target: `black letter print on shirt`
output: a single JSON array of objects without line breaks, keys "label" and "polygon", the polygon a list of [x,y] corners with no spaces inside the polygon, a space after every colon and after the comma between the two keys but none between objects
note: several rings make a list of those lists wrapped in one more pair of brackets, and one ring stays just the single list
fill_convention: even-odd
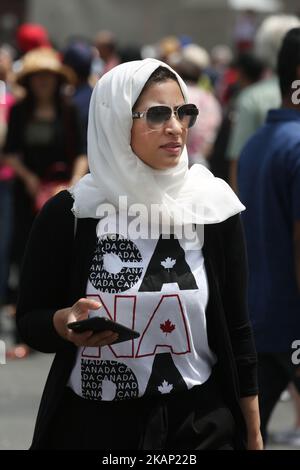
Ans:
[{"label": "black letter print on shirt", "polygon": [[156,354],[153,364],[151,375],[148,382],[147,387],[145,391],[145,395],[159,395],[177,392],[187,390],[187,387],[181,375],[175,365],[171,354],[169,353]]},{"label": "black letter print on shirt", "polygon": [[185,253],[177,240],[171,233],[170,239],[162,238],[161,234],[140,287],[138,291],[145,292],[154,292],[161,291],[163,284],[170,283],[177,283],[180,290],[187,290],[198,289],[196,281],[185,259]]},{"label": "black letter print on shirt", "polygon": [[140,252],[135,244],[130,240],[122,238],[119,234],[112,235],[100,238],[96,246],[89,274],[89,279],[92,285],[101,292],[105,292],[113,294],[123,292],[133,287],[139,280],[142,274],[143,269],[141,265],[142,257]]},{"label": "black letter print on shirt", "polygon": [[81,364],[82,393],[84,398],[95,400],[115,401],[127,399],[137,398],[139,393],[138,382],[134,373],[127,365],[120,362],[112,361],[101,361],[101,362],[90,360],[82,359]]}]

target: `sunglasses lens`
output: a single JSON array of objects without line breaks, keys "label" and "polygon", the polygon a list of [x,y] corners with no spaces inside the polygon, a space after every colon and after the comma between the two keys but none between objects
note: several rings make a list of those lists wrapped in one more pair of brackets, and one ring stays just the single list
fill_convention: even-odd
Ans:
[{"label": "sunglasses lens", "polygon": [[[167,106],[154,106],[149,108],[146,115],[148,126],[153,129],[156,129],[160,127],[171,118],[172,114],[172,109]],[[194,104],[186,104],[177,108],[176,113],[177,117],[181,124],[184,128],[188,128],[193,126],[197,118],[199,112],[197,108]]]},{"label": "sunglasses lens", "polygon": [[177,112],[178,118],[183,126],[183,127],[188,128],[192,127],[195,123],[196,120],[199,113],[198,108],[193,104],[187,104],[180,106],[177,110]]},{"label": "sunglasses lens", "polygon": [[147,114],[147,122],[150,128],[154,129],[162,125],[167,121],[170,119],[172,112],[170,108],[165,106],[153,106],[148,109]]}]

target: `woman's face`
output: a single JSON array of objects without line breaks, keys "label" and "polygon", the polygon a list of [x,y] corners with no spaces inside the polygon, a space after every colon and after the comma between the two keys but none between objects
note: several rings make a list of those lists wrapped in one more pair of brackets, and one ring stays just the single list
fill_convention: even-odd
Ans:
[{"label": "woman's face", "polygon": [[[134,119],[131,131],[131,146],[134,153],[146,164],[155,169],[162,170],[171,168],[177,165],[186,142],[187,134],[187,129],[184,129],[173,113],[170,119],[163,124],[161,128],[153,130],[149,127],[145,118]],[[147,88],[139,98],[135,111],[143,112],[151,106],[163,105],[167,105],[173,108],[184,104],[184,99],[179,84],[175,81],[171,79],[160,83],[156,83]]]},{"label": "woman's face", "polygon": [[56,74],[46,71],[35,73],[29,78],[30,82],[30,87],[34,96],[38,99],[51,99],[55,94],[58,84],[58,78]]}]

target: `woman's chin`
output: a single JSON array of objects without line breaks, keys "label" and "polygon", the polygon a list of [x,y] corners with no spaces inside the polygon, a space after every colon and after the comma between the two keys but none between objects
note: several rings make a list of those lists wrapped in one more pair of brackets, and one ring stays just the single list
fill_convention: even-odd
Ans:
[{"label": "woman's chin", "polygon": [[164,158],[162,159],[158,165],[160,167],[156,169],[159,169],[164,170],[172,168],[177,166],[180,160],[180,155],[175,157],[175,156]]}]

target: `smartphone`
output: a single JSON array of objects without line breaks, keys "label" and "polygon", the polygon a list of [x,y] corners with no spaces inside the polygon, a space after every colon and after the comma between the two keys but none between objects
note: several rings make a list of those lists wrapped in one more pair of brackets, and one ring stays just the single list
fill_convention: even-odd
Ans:
[{"label": "smartphone", "polygon": [[140,333],[129,328],[119,323],[113,321],[105,317],[93,317],[85,320],[69,323],[67,326],[75,332],[80,333],[90,330],[94,332],[101,332],[109,330],[118,333],[118,337],[117,340],[110,344],[114,344],[134,339],[140,336]]}]

